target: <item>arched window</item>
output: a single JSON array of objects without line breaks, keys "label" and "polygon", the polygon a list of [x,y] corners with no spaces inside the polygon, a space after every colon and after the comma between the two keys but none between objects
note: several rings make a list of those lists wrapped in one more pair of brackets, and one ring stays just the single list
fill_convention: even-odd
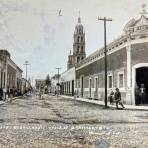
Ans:
[{"label": "arched window", "polygon": [[80,57],[77,57],[77,64],[80,60]]},{"label": "arched window", "polygon": [[79,31],[80,34],[84,33],[83,32],[83,28],[80,28]]},{"label": "arched window", "polygon": [[79,49],[80,47],[78,45],[77,49],[77,53],[79,53]]},{"label": "arched window", "polygon": [[80,38],[78,35],[77,42],[79,42]]},{"label": "arched window", "polygon": [[83,46],[81,46],[81,53],[83,53]]},{"label": "arched window", "polygon": [[82,32],[82,30],[80,28],[79,31],[80,35]]},{"label": "arched window", "polygon": [[83,37],[81,37],[81,42],[83,42]]}]

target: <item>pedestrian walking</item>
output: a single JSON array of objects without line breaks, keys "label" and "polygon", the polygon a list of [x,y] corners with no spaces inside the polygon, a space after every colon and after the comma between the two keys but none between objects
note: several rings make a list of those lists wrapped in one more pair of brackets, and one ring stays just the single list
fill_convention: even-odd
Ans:
[{"label": "pedestrian walking", "polygon": [[43,93],[43,89],[40,89],[39,92],[39,98],[42,99]]},{"label": "pedestrian walking", "polygon": [[77,91],[75,89],[74,94],[74,100],[76,100],[77,96]]},{"label": "pedestrian walking", "polygon": [[6,90],[7,89],[3,88],[3,99],[5,102],[6,98]]},{"label": "pedestrian walking", "polygon": [[9,102],[13,102],[12,101],[14,95],[14,91],[11,87],[9,91],[10,99],[9,97]]},{"label": "pedestrian walking", "polygon": [[119,88],[116,88],[115,96],[113,97],[115,97],[116,107],[118,109],[119,109],[118,106],[119,103],[122,107],[123,108],[125,108],[121,100],[121,94],[119,90]]},{"label": "pedestrian walking", "polygon": [[57,91],[55,89],[55,97],[57,95]]}]

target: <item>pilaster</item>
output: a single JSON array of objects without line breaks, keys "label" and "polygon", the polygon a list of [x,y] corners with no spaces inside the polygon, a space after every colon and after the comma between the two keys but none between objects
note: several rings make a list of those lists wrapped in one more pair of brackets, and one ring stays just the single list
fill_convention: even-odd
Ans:
[{"label": "pilaster", "polygon": [[132,84],[131,86],[132,82],[132,76],[131,61],[131,43],[130,42],[131,42],[129,38],[129,44],[126,46],[127,56],[127,88],[126,99],[126,103],[129,104],[134,105],[135,104],[132,99]]}]

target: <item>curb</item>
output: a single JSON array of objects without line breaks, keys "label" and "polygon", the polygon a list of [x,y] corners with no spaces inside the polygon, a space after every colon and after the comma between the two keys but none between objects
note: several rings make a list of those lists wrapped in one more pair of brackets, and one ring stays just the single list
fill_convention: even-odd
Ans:
[{"label": "curb", "polygon": [[12,100],[15,100],[20,98],[24,96],[20,96],[12,98]]},{"label": "curb", "polygon": [[[85,102],[85,103],[91,103],[91,104],[94,104],[103,107],[105,105],[98,102],[91,102],[91,100],[89,100],[89,99],[87,100],[87,99],[86,100],[83,99],[83,100],[79,99],[79,98],[74,99],[74,97],[70,97],[70,96],[63,96],[62,94],[61,97],[63,97],[63,98],[69,98],[69,99],[76,100],[76,101]],[[139,105],[137,108],[131,108],[129,106],[128,107],[126,105],[124,105],[125,106],[125,109],[122,109],[122,108],[121,109],[119,108],[119,110],[131,110],[131,111],[148,111],[148,105],[147,108],[141,108]],[[116,106],[113,106],[113,105],[108,105],[108,106],[110,109],[116,109]],[[88,100],[89,100],[89,101]]]}]

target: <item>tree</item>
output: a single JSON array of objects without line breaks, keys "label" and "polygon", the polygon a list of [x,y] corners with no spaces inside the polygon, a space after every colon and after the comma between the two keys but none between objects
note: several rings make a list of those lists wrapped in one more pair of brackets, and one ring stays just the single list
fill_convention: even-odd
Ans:
[{"label": "tree", "polygon": [[51,86],[51,80],[49,74],[46,76],[46,78],[45,82],[47,86]]}]

